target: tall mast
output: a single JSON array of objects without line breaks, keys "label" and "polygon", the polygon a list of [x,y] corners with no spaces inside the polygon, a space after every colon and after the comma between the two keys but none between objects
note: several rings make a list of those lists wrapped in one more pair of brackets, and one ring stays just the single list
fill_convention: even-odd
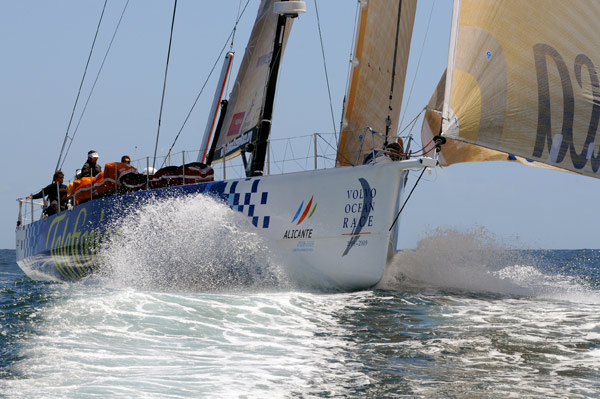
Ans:
[{"label": "tall mast", "polygon": [[259,127],[258,136],[253,148],[251,162],[246,172],[247,176],[263,176],[265,160],[267,152],[269,135],[271,130],[273,109],[278,73],[281,59],[287,19],[290,18],[296,18],[298,14],[306,12],[306,4],[302,1],[283,1],[274,3],[273,11],[279,15],[276,28],[271,62],[269,68],[270,70],[261,122]]},{"label": "tall mast", "polygon": [[209,145],[217,117],[222,98],[225,88],[228,75],[230,71],[234,54],[233,52],[228,52],[225,57],[220,76],[216,89],[214,98],[205,130],[200,150],[198,155],[197,162],[205,163],[206,162]]}]

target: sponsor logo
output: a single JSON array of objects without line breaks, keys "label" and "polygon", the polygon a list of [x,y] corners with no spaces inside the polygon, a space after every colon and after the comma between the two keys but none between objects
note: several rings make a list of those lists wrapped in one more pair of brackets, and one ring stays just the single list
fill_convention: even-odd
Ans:
[{"label": "sponsor logo", "polygon": [[374,224],[374,215],[372,215],[375,209],[375,199],[377,195],[377,189],[371,188],[367,180],[363,178],[358,179],[361,185],[361,189],[355,189],[347,190],[347,202],[344,209],[346,215],[343,220],[342,229],[347,230],[352,229],[351,232],[342,234],[351,237],[342,256],[347,255],[352,248],[356,246],[364,246],[368,245],[368,241],[364,239],[360,240],[360,235],[370,234],[370,232],[362,229],[370,229]]},{"label": "sponsor logo", "polygon": [[[298,218],[297,225],[300,225],[307,217],[310,218],[312,217],[317,207],[316,201],[314,207],[311,208],[313,202],[314,196],[311,196],[311,197],[308,203],[304,209],[304,211],[303,212],[304,202],[303,200],[300,205],[291,222],[292,223],[294,223]],[[303,215],[301,217],[300,214],[301,214]],[[298,220],[299,215],[300,217]],[[310,215],[309,213],[310,210]]]},{"label": "sponsor logo", "polygon": [[[314,195],[310,199],[305,207],[305,201],[303,200],[297,210],[290,223],[295,223],[297,227],[306,220],[310,219],[313,215],[317,207],[317,202],[315,202],[313,206]],[[311,227],[306,229],[290,229],[285,231],[283,235],[283,239],[308,239],[312,238],[312,234],[313,230]]]},{"label": "sponsor logo", "polygon": [[268,65],[270,64],[272,59],[273,51],[270,51],[270,52],[263,55],[258,58],[257,62],[256,67],[259,67],[263,65]]},{"label": "sponsor logo", "polygon": [[239,132],[241,128],[243,120],[244,120],[245,112],[240,112],[233,115],[232,120],[230,124],[230,127],[226,136],[228,137],[232,136],[236,136]]},{"label": "sponsor logo", "polygon": [[226,144],[225,149],[225,153],[228,153],[235,150],[251,141],[252,136],[252,132],[251,130],[242,134],[233,140]]},{"label": "sponsor logo", "polygon": [[[87,208],[80,208],[73,225],[70,212],[63,212],[53,219],[46,233],[45,248],[50,251],[52,262],[60,274],[67,280],[77,279],[92,272],[98,263],[97,253],[100,246],[109,241],[115,233],[112,229],[84,228],[89,225]],[[104,211],[102,211],[99,218],[100,223],[104,218]]]}]

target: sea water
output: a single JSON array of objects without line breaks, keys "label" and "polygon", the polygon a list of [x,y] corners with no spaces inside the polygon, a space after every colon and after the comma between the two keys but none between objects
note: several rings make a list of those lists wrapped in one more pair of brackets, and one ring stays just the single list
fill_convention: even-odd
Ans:
[{"label": "sea water", "polygon": [[[461,398],[600,398],[600,250],[517,250],[481,231],[439,231],[422,240],[416,249],[399,252],[376,289],[350,293],[325,292],[296,285],[266,253],[261,238],[236,228],[235,216],[204,202],[195,203],[208,218],[188,225],[190,205],[171,203],[145,209],[146,219],[140,215],[129,221],[118,247],[108,248],[105,261],[111,265],[111,273],[79,283],[33,282],[17,268],[14,250],[0,250],[0,397],[13,398],[265,398],[269,397],[330,398],[360,397]],[[152,235],[168,226],[179,231],[163,237]],[[195,269],[206,277],[198,280],[183,278]],[[200,239],[211,251],[190,245]],[[219,227],[209,227],[208,220],[220,220]],[[181,243],[183,233],[194,239]]]}]

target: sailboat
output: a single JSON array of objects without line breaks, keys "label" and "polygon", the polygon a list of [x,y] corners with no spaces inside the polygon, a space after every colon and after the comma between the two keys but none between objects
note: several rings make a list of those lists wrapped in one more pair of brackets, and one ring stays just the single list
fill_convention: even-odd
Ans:
[{"label": "sailboat", "polygon": [[[394,239],[397,227],[393,222],[399,208],[407,170],[436,166],[433,158],[394,160],[386,155],[384,145],[395,141],[412,29],[416,6],[416,1],[373,1],[363,7],[358,25],[355,60],[345,113],[336,168],[272,175],[265,174],[265,162],[279,66],[295,18],[306,10],[305,2],[262,0],[231,95],[221,111],[213,138],[204,140],[200,161],[212,164],[241,156],[246,166],[246,178],[220,181],[200,182],[153,189],[147,185],[145,189],[122,195],[96,196],[67,210],[29,224],[20,223],[17,229],[17,262],[29,277],[75,280],[88,276],[100,268],[97,256],[103,242],[116,233],[112,227],[127,209],[150,198],[181,197],[200,193],[216,198],[247,217],[248,221],[295,274],[308,281],[342,290],[362,289],[374,286],[382,277],[386,263],[394,252]],[[364,166],[364,158],[376,152],[385,154]],[[121,177],[120,165],[115,165],[114,180],[117,185]],[[381,20],[390,28],[374,30],[383,26]]]},{"label": "sailboat", "polygon": [[[281,254],[288,267],[313,282],[345,290],[371,288],[380,280],[395,251],[396,237],[400,224],[395,221],[404,201],[408,171],[468,161],[497,160],[515,161],[534,166],[547,166],[598,178],[600,144],[596,143],[598,86],[593,23],[600,7],[590,0],[573,3],[553,2],[550,8],[534,2],[487,2],[458,0],[454,2],[447,71],[427,107],[422,130],[423,152],[430,156],[412,157],[406,147],[402,160],[377,155],[398,139],[399,116],[416,6],[415,0],[361,0],[350,80],[343,108],[343,119],[335,168],[268,176],[264,168],[271,131],[271,121],[278,70],[295,17],[306,9],[303,1],[262,1],[227,107],[221,110],[213,138],[203,141],[207,164],[243,157],[247,178],[180,185],[98,198],[42,220],[17,226],[17,263],[30,277],[78,280],[98,270],[96,252],[105,238],[113,233],[107,226],[122,216],[122,211],[147,198],[182,196],[200,193],[216,198],[247,217],[248,222]],[[370,154],[376,161],[363,164]],[[535,23],[530,23],[528,15],[535,15]],[[586,16],[574,23],[574,15]],[[574,32],[573,25],[584,27]]]}]

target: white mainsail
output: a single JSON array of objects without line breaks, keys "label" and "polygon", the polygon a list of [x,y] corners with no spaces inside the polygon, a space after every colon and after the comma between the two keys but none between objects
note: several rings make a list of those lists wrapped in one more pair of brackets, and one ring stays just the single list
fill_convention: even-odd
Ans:
[{"label": "white mainsail", "polygon": [[282,41],[281,54],[273,55],[276,31],[279,15],[273,12],[274,0],[262,0],[257,16],[230,98],[215,153],[215,160],[237,156],[245,145],[256,140],[260,123],[261,123],[265,104],[267,84],[270,77],[270,65],[275,55],[281,57],[287,41],[293,20],[287,17]]},{"label": "white mainsail", "polygon": [[[597,21],[600,16],[600,2],[589,0],[567,2],[556,0],[534,0],[526,2],[460,0],[456,43],[450,44],[454,52],[451,76],[451,92],[444,93],[449,105],[449,118],[444,122],[443,133],[446,137],[546,164],[588,176],[600,178],[600,140],[597,133],[600,116],[600,85],[596,66],[600,64],[600,43],[598,39]],[[443,148],[445,157],[455,156],[463,160],[477,160],[485,152],[454,144],[455,148]],[[436,133],[431,112],[424,122],[429,130]],[[492,157],[505,156],[492,152],[486,154]]]},{"label": "white mainsail", "polygon": [[[338,147],[337,166],[343,166],[361,164],[366,154],[374,149],[380,149],[385,141],[386,121],[389,116],[389,128],[390,136],[395,137],[398,126],[411,39],[416,9],[416,0],[362,0],[359,20],[350,82],[346,99],[341,135]],[[377,133],[371,133],[366,127]]]}]

